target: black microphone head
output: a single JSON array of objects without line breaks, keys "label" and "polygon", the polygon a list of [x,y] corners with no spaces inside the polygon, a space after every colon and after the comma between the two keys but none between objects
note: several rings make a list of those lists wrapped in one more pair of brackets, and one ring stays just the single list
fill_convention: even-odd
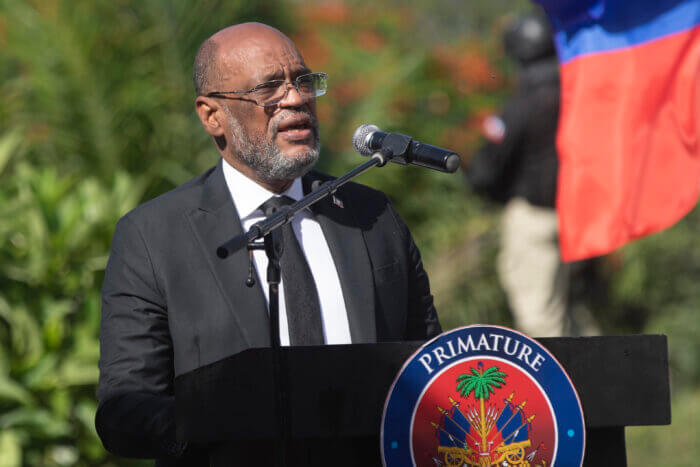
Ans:
[{"label": "black microphone head", "polygon": [[368,136],[379,129],[376,125],[368,124],[363,124],[357,128],[353,135],[352,142],[354,149],[360,154],[364,156],[371,156],[375,152],[369,145]]}]

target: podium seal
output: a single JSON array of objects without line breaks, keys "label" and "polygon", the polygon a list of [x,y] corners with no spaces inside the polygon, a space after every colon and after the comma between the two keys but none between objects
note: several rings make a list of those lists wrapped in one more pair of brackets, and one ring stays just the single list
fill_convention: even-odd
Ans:
[{"label": "podium seal", "polygon": [[491,466],[549,467],[554,466],[582,466],[585,442],[585,428],[580,400],[570,379],[560,364],[551,353],[536,341],[519,332],[504,327],[475,325],[453,330],[440,335],[428,342],[409,358],[394,380],[386,400],[381,424],[381,447],[383,464],[388,467]]}]

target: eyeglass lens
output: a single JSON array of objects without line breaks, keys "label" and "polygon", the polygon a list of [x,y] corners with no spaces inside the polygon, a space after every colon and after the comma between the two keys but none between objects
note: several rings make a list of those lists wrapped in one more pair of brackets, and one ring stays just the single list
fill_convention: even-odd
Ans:
[{"label": "eyeglass lens", "polygon": [[[283,80],[277,80],[264,83],[256,87],[253,93],[258,103],[266,106],[273,105],[285,98],[289,89],[288,83]],[[300,76],[293,82],[300,95],[305,98],[313,98],[325,94],[327,87],[327,79],[326,75],[319,73],[315,73]]]}]

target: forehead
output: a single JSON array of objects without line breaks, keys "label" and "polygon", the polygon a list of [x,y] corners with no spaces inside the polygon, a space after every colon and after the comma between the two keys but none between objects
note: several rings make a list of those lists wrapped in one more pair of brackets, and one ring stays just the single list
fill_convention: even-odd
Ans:
[{"label": "forehead", "polygon": [[278,79],[292,77],[297,73],[307,70],[303,59],[292,42],[283,37],[267,37],[249,38],[233,46],[227,47],[223,44],[220,60],[220,71],[222,80],[228,84],[244,87],[251,86],[270,79]]}]

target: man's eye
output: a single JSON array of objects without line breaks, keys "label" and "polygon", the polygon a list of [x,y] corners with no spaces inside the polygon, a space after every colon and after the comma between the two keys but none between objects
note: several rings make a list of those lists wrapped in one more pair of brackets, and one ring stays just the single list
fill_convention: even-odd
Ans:
[{"label": "man's eye", "polygon": [[304,92],[311,92],[315,90],[315,86],[314,82],[309,80],[310,81],[302,81],[298,82],[299,89]]},{"label": "man's eye", "polygon": [[257,86],[256,86],[255,90],[273,90],[278,88],[283,82],[284,81],[271,81],[269,82],[263,83]]}]

